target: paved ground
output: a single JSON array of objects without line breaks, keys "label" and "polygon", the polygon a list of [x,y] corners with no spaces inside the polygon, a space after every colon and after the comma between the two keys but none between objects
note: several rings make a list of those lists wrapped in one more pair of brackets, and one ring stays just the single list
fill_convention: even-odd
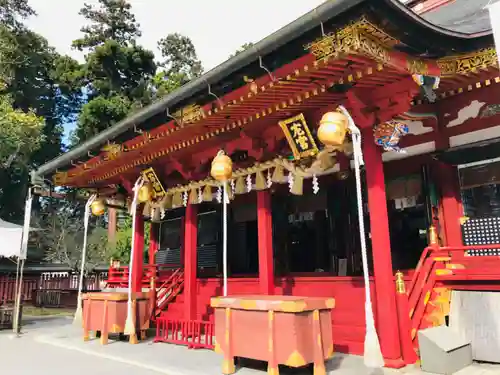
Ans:
[{"label": "paved ground", "polygon": [[[106,346],[101,346],[97,340],[85,343],[81,339],[81,329],[75,329],[68,318],[45,319],[33,320],[24,329],[24,334],[18,338],[7,332],[0,332],[0,352],[2,373],[24,375],[36,374],[41,375],[96,375],[120,372],[138,375],[220,375],[221,357],[212,351],[198,350],[191,350],[175,345],[144,343],[137,345],[131,345],[125,342],[112,342]],[[410,367],[400,371],[386,369],[374,371],[364,368],[361,357],[337,355],[328,365],[329,374],[334,375],[425,375],[420,370]],[[476,365],[460,372],[455,375],[491,375],[500,374],[500,366]],[[237,370],[238,375],[266,375],[265,366],[253,363],[247,363],[248,367]],[[309,372],[289,370],[281,371],[281,375],[295,375],[310,374]]]},{"label": "paved ground", "polygon": [[[98,375],[121,374],[148,375],[158,375],[158,372],[140,368],[135,366],[70,350],[62,349],[58,347],[41,343],[35,340],[36,333],[43,327],[39,324],[35,327],[29,327],[26,334],[19,338],[13,337],[11,333],[5,332],[0,333],[0,366],[2,374],[36,375]],[[57,326],[64,321],[58,318],[58,321],[45,321],[44,327]]]}]

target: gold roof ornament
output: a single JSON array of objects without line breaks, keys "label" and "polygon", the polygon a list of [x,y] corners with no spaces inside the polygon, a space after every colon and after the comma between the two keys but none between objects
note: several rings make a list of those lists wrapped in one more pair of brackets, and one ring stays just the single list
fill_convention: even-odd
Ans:
[{"label": "gold roof ornament", "polygon": [[114,143],[110,143],[106,145],[101,149],[101,150],[106,153],[105,156],[105,160],[114,160],[118,158],[122,152],[123,150],[122,145],[121,145]]},{"label": "gold roof ornament", "polygon": [[53,175],[53,181],[54,185],[59,186],[66,184],[68,180],[68,172],[58,172]]},{"label": "gold roof ornament", "polygon": [[175,112],[173,115],[177,122],[183,125],[187,125],[192,124],[200,120],[205,117],[204,111],[201,106],[195,104],[191,104]]}]

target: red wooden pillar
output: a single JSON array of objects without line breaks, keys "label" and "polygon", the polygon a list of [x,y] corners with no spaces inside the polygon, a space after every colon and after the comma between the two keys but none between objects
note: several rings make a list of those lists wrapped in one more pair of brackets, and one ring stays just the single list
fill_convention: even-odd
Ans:
[{"label": "red wooden pillar", "polygon": [[155,258],[156,252],[158,251],[159,247],[159,234],[160,224],[151,222],[150,225],[150,229],[149,250],[149,263],[150,265],[154,265],[156,263]]},{"label": "red wooden pillar", "polygon": [[196,293],[197,283],[197,206],[190,203],[188,203],[185,211],[184,242],[184,270],[185,274],[184,279],[184,294],[185,320],[195,320],[197,308],[196,303],[197,291]]},{"label": "red wooden pillar", "polygon": [[153,310],[156,314],[156,301],[157,303],[156,287],[157,283],[156,282],[158,274],[158,270],[156,266],[156,253],[159,248],[159,236],[160,224],[158,223],[150,222],[149,250],[148,253],[148,261],[149,265],[148,274],[150,282],[150,307],[152,312]]},{"label": "red wooden pillar", "polygon": [[439,163],[439,170],[438,175],[440,188],[442,195],[442,206],[445,236],[447,246],[462,246],[462,235],[460,223],[460,218],[462,215],[460,192],[457,169],[453,166],[443,163]]},{"label": "red wooden pillar", "polygon": [[274,294],[274,271],[273,252],[272,229],[271,202],[271,193],[267,190],[257,191],[257,204],[258,226],[258,239],[259,279],[259,285],[260,293],[266,295],[270,295]]},{"label": "red wooden pillar", "polygon": [[142,207],[137,207],[137,212],[135,218],[134,251],[134,255],[131,284],[132,288],[132,292],[142,292],[143,265],[144,253],[144,219],[142,213]]},{"label": "red wooden pillar", "polygon": [[375,290],[375,296],[376,324],[383,355],[387,367],[400,367],[404,365],[402,359],[400,346],[395,284],[393,276],[391,251],[385,181],[382,159],[382,149],[374,143],[372,129],[368,129],[364,132],[363,141],[363,147],[366,175],[368,202],[368,210],[370,214],[370,228],[372,249]]}]

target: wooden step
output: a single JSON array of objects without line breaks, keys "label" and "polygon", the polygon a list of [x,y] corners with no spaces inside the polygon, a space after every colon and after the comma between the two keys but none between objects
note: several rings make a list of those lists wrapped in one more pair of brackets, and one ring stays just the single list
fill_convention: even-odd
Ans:
[{"label": "wooden step", "polygon": [[447,276],[452,275],[454,274],[454,270],[446,269],[436,269],[435,272],[436,276]]},{"label": "wooden step", "polygon": [[437,257],[432,257],[433,261],[438,262],[446,262],[451,261],[452,258],[448,256],[441,256]]},{"label": "wooden step", "polygon": [[447,270],[448,269],[450,270],[465,269],[466,267],[466,266],[462,264],[453,263],[449,263],[445,265]]}]

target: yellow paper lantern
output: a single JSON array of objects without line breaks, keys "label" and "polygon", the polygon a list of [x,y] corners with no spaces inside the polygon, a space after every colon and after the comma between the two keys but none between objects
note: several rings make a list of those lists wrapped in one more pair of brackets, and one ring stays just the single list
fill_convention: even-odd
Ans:
[{"label": "yellow paper lantern", "polygon": [[317,132],[318,139],[326,146],[332,146],[336,147],[341,146],[344,142],[346,136],[348,125],[348,120],[346,116],[342,113],[334,111],[336,112],[328,112],[323,115],[320,121],[320,125]]},{"label": "yellow paper lantern", "polygon": [[215,180],[220,181],[226,181],[230,179],[232,175],[232,159],[228,156],[221,150],[212,161],[210,174]]},{"label": "yellow paper lantern", "polygon": [[143,203],[148,202],[152,199],[152,189],[150,184],[148,183],[146,183],[140,187],[139,190],[137,198],[139,202]]},{"label": "yellow paper lantern", "polygon": [[91,211],[94,216],[101,216],[104,214],[105,210],[105,203],[103,199],[97,199],[91,203]]}]

